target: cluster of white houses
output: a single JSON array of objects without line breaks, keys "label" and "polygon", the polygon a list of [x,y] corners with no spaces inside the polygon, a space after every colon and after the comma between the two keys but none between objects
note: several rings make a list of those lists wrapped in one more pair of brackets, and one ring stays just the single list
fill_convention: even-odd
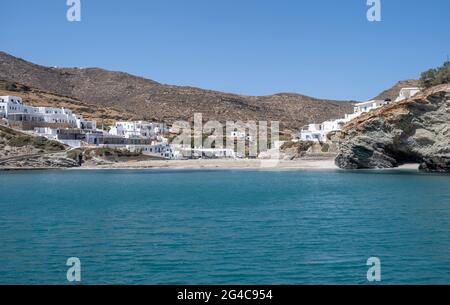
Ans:
[{"label": "cluster of white houses", "polygon": [[58,124],[62,126],[69,126],[81,129],[96,129],[96,121],[87,121],[73,114],[72,111],[64,108],[42,107],[36,107],[25,105],[20,97],[10,96],[0,96],[0,117],[9,121],[24,125],[44,126],[48,124]]},{"label": "cluster of white houses", "polygon": [[[146,155],[155,156],[170,159],[180,159],[187,156],[192,157],[233,158],[239,157],[233,149],[221,148],[194,148],[178,145],[169,144],[167,139],[163,135],[170,130],[162,123],[158,123],[142,121],[135,121],[117,122],[106,131],[97,128],[96,122],[85,120],[80,116],[75,115],[71,110],[63,108],[43,107],[35,107],[24,104],[22,98],[14,96],[0,96],[0,123],[4,125],[60,142],[73,148],[86,147],[106,147],[124,149],[131,151],[139,151]],[[245,133],[235,133],[234,138],[248,138]]]},{"label": "cluster of white houses", "polygon": [[409,88],[402,88],[398,96],[395,101],[388,100],[373,100],[366,102],[354,104],[354,112],[350,114],[346,114],[344,118],[322,122],[321,124],[310,124],[300,131],[300,133],[296,136],[299,140],[303,141],[324,142],[328,142],[328,136],[330,133],[340,131],[346,123],[363,114],[392,103],[392,102],[397,103],[414,96],[422,90],[416,87]]},{"label": "cluster of white houses", "polygon": [[83,119],[82,117],[74,114],[71,110],[63,108],[43,107],[35,107],[24,104],[22,98],[14,96],[0,96],[0,121],[4,125],[38,135],[49,139],[58,141],[71,147],[76,148],[83,146],[106,147],[125,149],[132,151],[141,151],[145,154],[171,159],[181,158],[181,154],[171,145],[168,144],[166,139],[161,135],[166,131],[164,124],[139,121],[133,122],[118,122],[110,128],[109,132],[97,129],[96,122]]}]

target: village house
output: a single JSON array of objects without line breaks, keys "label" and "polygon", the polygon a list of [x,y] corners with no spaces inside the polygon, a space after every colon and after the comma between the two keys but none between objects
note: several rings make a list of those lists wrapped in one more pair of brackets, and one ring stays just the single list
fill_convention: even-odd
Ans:
[{"label": "village house", "polygon": [[327,136],[330,132],[337,131],[341,130],[342,128],[348,120],[344,119],[334,120],[326,121],[321,124],[309,124],[306,128],[302,130],[298,136],[300,140],[304,141],[323,142],[327,142]]},{"label": "village house", "polygon": [[236,154],[234,150],[229,148],[194,148],[191,153],[193,158],[236,158]]},{"label": "village house", "polygon": [[399,95],[395,101],[396,102],[400,102],[407,99],[412,97],[419,93],[421,90],[420,88],[416,87],[412,87],[410,88],[404,88],[400,91]]},{"label": "village house", "polygon": [[305,128],[301,130],[298,136],[298,138],[302,141],[310,141],[321,142],[323,138],[323,135],[321,129],[321,124],[308,124],[310,125],[305,126]]},{"label": "village house", "polygon": [[123,136],[119,136],[110,134],[105,132],[93,132],[86,134],[86,141],[88,145],[91,145],[101,147],[124,148],[128,145],[151,145],[153,141],[151,138],[127,138]]},{"label": "village house", "polygon": [[67,145],[73,148],[78,148],[83,146],[83,142],[87,143],[87,134],[102,134],[102,132],[98,131],[82,129],[72,128],[68,129],[64,129],[44,127],[36,127],[33,132],[38,135],[46,138],[51,140],[55,140]]},{"label": "village house", "polygon": [[373,110],[381,107],[389,103],[387,102],[389,101],[381,100],[372,100],[370,101],[356,104],[354,107],[354,114],[359,114],[366,113]]},{"label": "village house", "polygon": [[127,138],[141,138],[139,137],[146,138],[155,137],[161,133],[166,131],[165,130],[164,124],[160,123],[156,123],[141,121],[132,121],[128,122],[118,122],[110,128],[109,133],[112,135],[119,136]]},{"label": "village house", "polygon": [[179,150],[174,145],[170,145],[165,143],[154,143],[150,145],[126,145],[126,149],[132,152],[136,152],[138,151],[145,155],[159,157],[171,160],[176,160],[183,159],[183,156]]}]

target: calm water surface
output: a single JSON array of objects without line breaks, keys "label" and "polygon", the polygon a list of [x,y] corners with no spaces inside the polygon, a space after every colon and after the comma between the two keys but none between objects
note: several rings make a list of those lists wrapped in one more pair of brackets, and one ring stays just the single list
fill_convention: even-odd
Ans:
[{"label": "calm water surface", "polygon": [[450,284],[450,176],[421,174],[412,172],[346,172],[334,171],[288,172],[227,171],[94,171],[0,172],[0,284],[66,284],[66,264],[68,257],[80,257],[82,265],[82,284],[93,284],[348,284],[366,283],[367,259],[372,256],[380,257],[382,265],[382,283],[426,284]]}]

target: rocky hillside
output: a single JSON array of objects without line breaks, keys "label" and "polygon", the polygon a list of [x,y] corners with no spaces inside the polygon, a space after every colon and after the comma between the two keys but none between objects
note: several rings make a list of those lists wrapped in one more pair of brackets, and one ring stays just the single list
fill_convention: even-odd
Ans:
[{"label": "rocky hillside", "polygon": [[57,142],[48,140],[44,138],[28,135],[1,125],[0,126],[0,169],[15,169],[46,168],[60,168],[75,167],[79,165],[72,159],[67,157],[67,147]]},{"label": "rocky hillside", "polygon": [[44,92],[98,107],[102,107],[133,115],[145,120],[155,120],[170,123],[176,120],[190,120],[195,112],[201,112],[206,120],[218,120],[223,122],[227,120],[275,120],[280,121],[282,128],[296,130],[311,122],[321,122],[329,119],[342,117],[346,113],[353,112],[352,103],[318,99],[298,94],[278,94],[270,96],[252,97],[218,92],[189,87],[183,87],[160,84],[154,81],[119,72],[113,72],[95,68],[80,69],[76,68],[52,68],[40,66],[12,56],[0,51],[0,79],[34,88]]},{"label": "rocky hillside", "polygon": [[432,171],[450,171],[450,84],[445,84],[430,89],[408,100],[373,111],[353,121],[347,125],[341,134],[339,154],[336,159],[336,164],[340,167],[346,169],[375,168],[392,168],[407,163],[421,163],[421,170]]}]

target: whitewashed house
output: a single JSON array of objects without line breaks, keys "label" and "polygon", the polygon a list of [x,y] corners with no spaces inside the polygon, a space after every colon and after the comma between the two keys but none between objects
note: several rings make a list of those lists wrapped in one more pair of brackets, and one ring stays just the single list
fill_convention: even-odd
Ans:
[{"label": "whitewashed house", "polygon": [[140,151],[142,154],[150,156],[160,157],[171,160],[178,160],[183,158],[183,156],[179,150],[175,146],[162,143],[157,143],[150,145],[126,145],[126,149],[132,152]]},{"label": "whitewashed house", "polygon": [[323,142],[327,142],[327,137],[330,132],[337,131],[341,130],[347,121],[346,119],[340,119],[336,120],[325,121],[321,124],[309,124],[306,128],[302,130],[298,136],[300,140],[304,141]]},{"label": "whitewashed house", "polygon": [[191,152],[193,157],[198,158],[236,158],[236,154],[233,149],[227,148],[193,148]]},{"label": "whitewashed house", "polygon": [[10,96],[0,96],[0,116],[4,118],[6,118],[11,114],[17,113],[21,113],[24,111],[24,107],[22,99],[20,97]]},{"label": "whitewashed house", "polygon": [[89,130],[96,130],[97,128],[97,126],[96,121],[89,121],[84,119],[80,117],[77,117],[76,122],[76,126],[78,129]]},{"label": "whitewashed house", "polygon": [[382,107],[388,103],[389,102],[387,102],[383,100],[372,100],[370,101],[356,104],[354,107],[354,112],[355,114],[359,114],[366,113],[372,110]]},{"label": "whitewashed house", "polygon": [[302,141],[309,141],[320,142],[323,140],[323,136],[321,130],[321,125],[319,124],[310,124],[300,131],[299,138]]},{"label": "whitewashed house", "polygon": [[147,138],[154,137],[161,133],[165,131],[163,124],[159,123],[155,123],[142,121],[132,121],[128,122],[116,122],[116,124],[110,128],[109,133],[113,135],[120,136],[127,138]]},{"label": "whitewashed house", "polygon": [[399,95],[395,101],[396,102],[400,102],[407,99],[412,97],[421,92],[421,89],[417,87],[412,87],[408,88],[402,88],[400,91]]},{"label": "whitewashed house", "polygon": [[52,140],[54,140],[69,146],[73,148],[78,148],[82,146],[82,140],[83,138],[80,139],[76,137],[76,135],[70,136],[72,137],[67,137],[67,133],[64,133],[64,130],[46,127],[36,127],[33,132],[38,135],[46,138]]}]

